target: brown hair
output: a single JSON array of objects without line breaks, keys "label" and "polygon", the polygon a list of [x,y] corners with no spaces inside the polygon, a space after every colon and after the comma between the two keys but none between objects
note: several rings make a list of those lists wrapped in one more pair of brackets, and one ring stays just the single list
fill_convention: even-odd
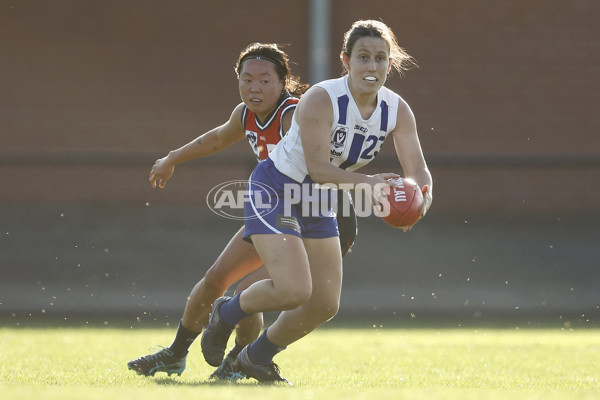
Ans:
[{"label": "brown hair", "polygon": [[299,77],[296,77],[291,74],[288,55],[278,48],[277,44],[272,44],[254,43],[247,46],[240,54],[236,63],[235,68],[236,74],[239,79],[243,62],[249,59],[260,59],[268,61],[274,64],[276,72],[281,80],[284,81],[284,90],[293,96],[299,97],[308,89],[309,85],[301,82]]},{"label": "brown hair", "polygon": [[371,20],[360,20],[353,23],[352,27],[344,35],[344,40],[341,54],[346,54],[349,58],[357,40],[363,37],[374,37],[381,38],[387,42],[390,50],[390,56],[392,60],[392,66],[401,76],[407,70],[417,66],[416,62],[413,57],[408,54],[403,48],[398,45],[395,35],[389,27],[381,21]]}]

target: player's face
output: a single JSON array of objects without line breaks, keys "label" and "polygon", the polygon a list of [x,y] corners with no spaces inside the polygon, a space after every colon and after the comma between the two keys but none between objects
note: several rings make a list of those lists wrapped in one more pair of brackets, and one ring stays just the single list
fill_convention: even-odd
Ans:
[{"label": "player's face", "polygon": [[389,47],[387,43],[384,39],[375,37],[362,37],[356,41],[349,57],[345,53],[343,56],[343,61],[349,75],[349,83],[352,88],[360,92],[369,93],[376,93],[384,84],[391,67],[391,59],[389,53]]},{"label": "player's face", "polygon": [[275,108],[284,88],[284,82],[280,80],[276,72],[274,64],[268,61],[255,59],[251,59],[243,62],[240,74],[239,83],[239,89],[241,98],[248,108],[252,111],[256,113],[261,120],[268,116]]}]

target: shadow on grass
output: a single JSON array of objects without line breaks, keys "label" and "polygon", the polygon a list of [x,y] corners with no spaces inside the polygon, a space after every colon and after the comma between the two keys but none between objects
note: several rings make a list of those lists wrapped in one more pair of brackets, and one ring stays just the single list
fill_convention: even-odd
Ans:
[{"label": "shadow on grass", "polygon": [[242,379],[233,381],[227,380],[207,380],[192,382],[183,382],[173,378],[165,377],[160,378],[155,378],[154,381],[157,385],[166,386],[184,386],[197,387],[201,386],[206,387],[275,387],[292,387],[284,383],[278,382],[259,382],[252,379]]}]

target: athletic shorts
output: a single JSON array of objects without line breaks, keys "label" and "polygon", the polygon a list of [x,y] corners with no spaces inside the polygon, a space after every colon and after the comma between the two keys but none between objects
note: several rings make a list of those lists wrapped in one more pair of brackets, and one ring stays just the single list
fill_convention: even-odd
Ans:
[{"label": "athletic shorts", "polygon": [[[304,238],[325,238],[339,236],[338,226],[333,207],[336,197],[336,191],[328,189],[316,189],[309,176],[300,184],[277,170],[271,159],[268,158],[258,164],[248,182],[246,199],[244,213],[245,227],[244,240],[251,241],[250,236],[258,234],[289,234]],[[302,190],[306,191],[307,196],[300,195]],[[312,199],[310,203],[303,201],[308,198]],[[296,203],[289,199],[295,199]]]}]

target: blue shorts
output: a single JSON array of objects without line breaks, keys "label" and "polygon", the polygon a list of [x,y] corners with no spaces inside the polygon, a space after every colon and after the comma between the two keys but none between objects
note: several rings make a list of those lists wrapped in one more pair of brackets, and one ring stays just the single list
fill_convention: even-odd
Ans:
[{"label": "blue shorts", "polygon": [[245,227],[244,240],[251,241],[250,236],[257,234],[289,234],[304,238],[326,238],[339,236],[337,221],[332,208],[333,202],[337,201],[335,191],[327,189],[314,189],[314,183],[308,176],[302,184],[290,178],[277,170],[271,159],[268,158],[258,164],[248,181],[247,196],[244,212]]}]

